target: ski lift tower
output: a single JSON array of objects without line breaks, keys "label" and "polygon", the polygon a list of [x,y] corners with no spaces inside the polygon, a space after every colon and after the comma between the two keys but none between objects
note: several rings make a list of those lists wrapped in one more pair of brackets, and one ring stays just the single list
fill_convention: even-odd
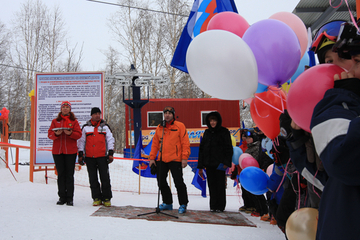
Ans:
[{"label": "ski lift tower", "polygon": [[[149,102],[149,91],[150,81],[154,81],[154,84],[158,86],[165,85],[169,84],[169,79],[167,78],[153,76],[152,74],[142,73],[138,73],[134,65],[132,63],[129,72],[121,73],[116,73],[110,76],[106,76],[105,79],[106,84],[110,84],[119,85],[123,87],[123,102],[131,108],[133,109],[134,133],[134,145],[136,146],[140,135],[141,125],[141,109],[145,104]],[[147,87],[147,99],[141,99],[141,94],[140,87]],[[125,99],[125,87],[129,88],[128,89],[128,99]],[[130,133],[130,152],[131,150],[131,140],[132,138]],[[132,98],[131,100],[130,93],[130,87],[132,90]],[[130,128],[129,128],[131,133],[131,126]]]}]

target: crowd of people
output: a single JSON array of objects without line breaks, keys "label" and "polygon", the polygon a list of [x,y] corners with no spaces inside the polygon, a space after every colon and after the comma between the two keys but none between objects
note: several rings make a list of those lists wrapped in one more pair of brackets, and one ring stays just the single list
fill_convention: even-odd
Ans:
[{"label": "crowd of people", "polygon": [[[241,130],[241,141],[239,146],[245,154],[249,154],[258,162],[259,168],[265,171],[273,163],[273,168],[267,188],[267,194],[254,194],[241,187],[244,205],[238,210],[278,225],[286,235],[286,221],[297,208],[308,207],[319,209],[319,213],[316,239],[360,239],[360,230],[357,226],[357,217],[360,213],[360,208],[356,206],[360,199],[359,156],[357,149],[360,127],[360,66],[360,35],[357,25],[343,21],[332,21],[319,28],[310,48],[316,54],[320,64],[329,63],[335,64],[346,70],[339,75],[334,75],[334,88],[328,90],[323,98],[315,107],[311,122],[311,133],[301,129],[286,111],[280,117],[281,133],[267,150],[269,139],[257,128]],[[71,111],[71,103],[66,101],[61,104],[59,115],[52,122],[48,132],[48,137],[53,140],[52,152],[58,176],[57,182],[59,199],[56,204],[73,206],[74,184],[74,171],[77,154],[80,166],[86,163],[94,206],[103,205],[110,206],[112,196],[108,164],[113,161],[114,139],[110,128],[101,117],[101,110],[96,107],[91,110],[91,118],[81,129],[75,116]],[[190,155],[190,144],[185,125],[175,119],[175,108],[168,106],[163,109],[164,121],[156,128],[150,155],[150,166],[157,175],[157,182],[163,201],[158,210],[173,210],[172,193],[166,180],[170,170],[177,190],[180,214],[186,213],[189,200],[183,177],[183,170],[187,165],[187,161]],[[210,194],[209,207],[210,212],[223,212],[226,207],[226,187],[227,169],[231,168],[231,179],[237,179],[242,169],[238,166],[232,165],[233,146],[229,130],[223,126],[220,112],[210,112],[206,117],[207,128],[204,133],[199,147],[198,166],[198,174],[202,177],[206,174]],[[100,174],[100,184],[98,178]]]}]

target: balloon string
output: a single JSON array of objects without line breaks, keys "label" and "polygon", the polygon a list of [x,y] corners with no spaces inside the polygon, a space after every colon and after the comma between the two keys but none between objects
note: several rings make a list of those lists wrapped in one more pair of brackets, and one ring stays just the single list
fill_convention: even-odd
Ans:
[{"label": "balloon string", "polygon": [[[347,0],[345,0],[345,2],[347,6],[349,13],[350,16],[352,21],[358,32],[360,31],[358,25],[356,24],[356,20],[355,20],[353,15],[351,11]],[[332,7],[331,0],[329,0],[329,3],[331,7],[335,8],[339,8],[342,4],[343,0],[341,0],[341,1],[338,6],[334,7],[333,5]]]},{"label": "balloon string", "polygon": [[282,114],[284,111],[284,102],[286,102],[286,99],[283,99],[281,92],[281,91],[280,89],[276,90],[277,95],[276,93],[275,95],[275,90],[271,89],[270,88],[270,92],[274,94],[275,96],[280,98],[281,104],[282,113],[281,111]]},{"label": "balloon string", "polygon": [[[259,113],[255,102],[254,100],[254,104],[255,110],[258,116],[262,118],[266,118],[270,115],[268,114],[269,115],[262,117]],[[255,95],[255,97],[256,97],[256,96]]]},{"label": "balloon string", "polygon": [[[279,109],[273,106],[262,99],[260,97],[256,96],[254,97],[258,99],[270,107],[276,110],[276,111],[280,111],[278,112],[282,113],[284,112]],[[267,116],[269,116],[268,114]]]},{"label": "balloon string", "polygon": [[289,158],[289,159],[284,170],[284,174],[282,179],[276,191],[277,193],[279,191],[280,187],[281,187],[285,177],[287,173],[290,173],[287,171],[288,167],[289,162],[290,164],[291,158]]}]

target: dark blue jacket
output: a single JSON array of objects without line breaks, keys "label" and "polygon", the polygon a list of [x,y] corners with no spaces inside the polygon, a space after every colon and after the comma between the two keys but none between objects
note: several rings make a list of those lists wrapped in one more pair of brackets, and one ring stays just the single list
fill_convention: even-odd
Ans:
[{"label": "dark blue jacket", "polygon": [[316,239],[323,240],[339,239],[356,240],[360,239],[360,229],[359,225],[360,207],[360,118],[360,96],[348,88],[344,90],[343,83],[347,81],[348,85],[352,80],[356,86],[360,81],[359,79],[335,81],[335,87],[341,87],[328,90],[325,94],[324,98],[317,104],[314,110],[311,123],[311,130],[315,143],[316,150],[321,159],[329,178],[326,183],[321,199],[319,211],[319,217],[317,235]]}]

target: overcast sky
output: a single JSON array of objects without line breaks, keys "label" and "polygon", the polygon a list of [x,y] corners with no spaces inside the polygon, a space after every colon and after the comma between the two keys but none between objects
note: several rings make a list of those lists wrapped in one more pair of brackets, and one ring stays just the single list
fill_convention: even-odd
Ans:
[{"label": "overcast sky", "polygon": [[[84,49],[82,67],[83,71],[94,71],[101,70],[104,66],[105,57],[101,51],[106,50],[110,44],[116,49],[120,49],[119,45],[114,41],[112,41],[112,35],[107,25],[108,18],[116,11],[118,7],[111,5],[97,3],[84,0],[41,0],[51,8],[55,5],[59,5],[66,23],[66,27],[68,31],[68,36],[72,45],[78,44],[78,50],[84,41]],[[266,19],[275,13],[283,11],[292,12],[300,0],[235,0],[238,9],[238,13],[246,19],[251,24],[261,20]],[[14,17],[14,13],[19,11],[20,4],[28,0],[0,0],[0,22],[4,23],[8,29],[11,25],[11,21]],[[101,0],[108,2],[116,3],[116,0]],[[194,1],[188,0],[192,4]]]}]

